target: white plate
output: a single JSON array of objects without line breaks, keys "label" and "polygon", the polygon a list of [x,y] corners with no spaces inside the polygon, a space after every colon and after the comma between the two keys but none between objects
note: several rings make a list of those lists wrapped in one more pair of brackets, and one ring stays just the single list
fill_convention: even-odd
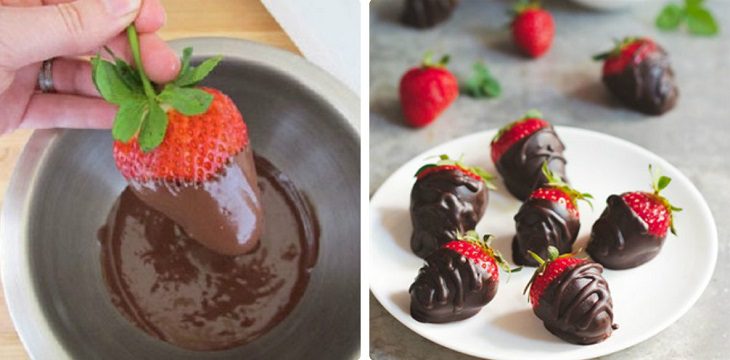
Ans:
[{"label": "white plate", "polygon": [[[669,235],[660,254],[647,264],[630,270],[604,272],[612,294],[616,324],[620,326],[609,339],[601,343],[587,346],[569,344],[550,334],[535,315],[522,292],[532,272],[532,267],[513,274],[509,280],[503,272],[496,297],[475,316],[464,321],[447,324],[424,324],[410,318],[408,289],[424,261],[410,252],[409,241],[412,230],[409,213],[410,191],[414,183],[414,174],[427,157],[446,153],[455,158],[464,153],[464,163],[481,166],[497,175],[489,156],[489,143],[496,130],[482,132],[451,141],[419,155],[401,167],[384,183],[371,200],[371,290],[380,303],[397,319],[409,328],[427,339],[457,351],[479,357],[502,359],[579,359],[601,356],[621,350],[643,341],[671,325],[693,305],[707,285],[714,270],[717,256],[717,230],[710,210],[699,191],[679,170],[658,156],[636,145],[604,134],[568,127],[556,127],[557,132],[566,145],[567,175],[576,189],[594,194],[594,212],[585,203],[580,207],[582,225],[576,247],[583,246],[588,239],[592,225],[605,207],[605,199],[610,195],[632,190],[650,190],[650,178],[647,168],[651,162],[673,180],[663,194],[683,210],[674,216],[679,237]],[[508,194],[503,184],[497,182],[499,190],[491,193],[486,213],[477,227],[477,232],[497,235],[493,245],[511,262],[511,242],[515,229],[513,217],[520,207],[520,202]]]}]

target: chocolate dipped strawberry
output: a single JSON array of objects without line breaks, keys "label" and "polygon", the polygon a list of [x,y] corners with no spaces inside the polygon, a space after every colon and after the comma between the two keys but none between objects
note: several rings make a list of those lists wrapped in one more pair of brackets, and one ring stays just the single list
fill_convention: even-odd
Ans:
[{"label": "chocolate dipped strawberry", "polygon": [[451,15],[459,3],[459,0],[405,0],[403,10],[400,18],[402,23],[409,26],[422,29],[433,27],[447,20]]},{"label": "chocolate dipped strawberry", "polygon": [[675,82],[674,73],[665,50],[651,39],[638,37],[628,37],[616,44],[615,48],[608,52],[594,56],[594,60],[603,60],[602,80],[608,89],[620,100],[629,107],[646,114],[655,115],[663,114],[675,106],[678,96],[678,89]]},{"label": "chocolate dipped strawberry", "polygon": [[673,212],[682,211],[673,205],[659,193],[669,185],[671,179],[653,172],[651,167],[653,192],[627,192],[620,195],[610,195],[607,200],[607,207],[593,226],[590,240],[587,247],[587,251],[594,260],[611,269],[627,269],[636,267],[653,259],[660,251],[669,231],[676,235],[673,219]]},{"label": "chocolate dipped strawberry", "polygon": [[618,326],[613,323],[613,313],[612,300],[608,284],[602,275],[603,267],[599,264],[575,257],[571,254],[559,255],[556,248],[550,247],[548,252],[549,256],[546,261],[534,253],[530,253],[540,265],[527,285],[525,292],[529,289],[529,300],[535,313],[543,322],[545,328],[558,337],[568,342],[581,345],[595,344],[608,338]]},{"label": "chocolate dipped strawberry", "polygon": [[163,86],[154,86],[148,79],[141,65],[137,34],[133,27],[129,27],[129,37],[137,69],[117,58],[111,63],[96,56],[92,61],[94,81],[100,93],[106,100],[120,106],[111,132],[114,139],[113,152],[116,165],[136,195],[151,207],[161,212],[181,226],[188,235],[216,252],[229,255],[235,255],[251,251],[256,247],[263,228],[263,218],[255,168],[246,125],[234,102],[218,90],[196,86],[221,61],[220,57],[208,59],[196,67],[190,64],[192,49],[185,49],[180,73],[174,81]]},{"label": "chocolate dipped strawberry", "polygon": [[533,252],[543,258],[548,258],[548,247],[555,247],[561,254],[570,252],[580,229],[580,216],[577,201],[584,200],[590,204],[591,195],[577,191],[550,172],[545,163],[542,170],[548,182],[531,193],[514,218],[516,225],[516,234],[512,242],[513,260],[517,265],[536,266],[540,264],[527,252]]},{"label": "chocolate dipped strawberry", "polygon": [[455,239],[459,233],[464,233],[475,228],[485,211],[488,200],[488,188],[492,187],[491,183],[492,175],[480,168],[466,165],[458,161],[451,160],[447,155],[441,155],[438,162],[425,165],[416,172],[416,181],[411,192],[410,214],[413,227],[413,232],[411,238],[411,248],[416,255],[423,258],[446,243]]},{"label": "chocolate dipped strawberry", "polygon": [[546,161],[549,170],[565,182],[568,182],[565,172],[565,166],[567,162],[563,154],[565,148],[551,124],[545,120],[540,112],[533,110],[527,113],[523,118],[507,125],[500,130],[491,141],[491,158],[501,176],[508,190],[517,198],[523,201],[531,194],[534,189],[548,183],[541,169]]},{"label": "chocolate dipped strawberry", "polygon": [[463,320],[476,314],[493,299],[497,292],[499,281],[499,266],[507,271],[512,271],[498,252],[489,246],[491,236],[487,235],[481,240],[474,230],[446,244],[426,257],[426,264],[420,269],[417,277],[409,289],[411,297],[411,315],[416,321],[431,323],[443,323]]},{"label": "chocolate dipped strawberry", "polygon": [[459,88],[457,79],[446,67],[449,60],[448,55],[442,57],[438,62],[433,62],[431,54],[427,53],[420,66],[409,69],[400,80],[399,91],[401,107],[407,125],[418,128],[431,124],[444,111],[455,101],[459,94]]}]

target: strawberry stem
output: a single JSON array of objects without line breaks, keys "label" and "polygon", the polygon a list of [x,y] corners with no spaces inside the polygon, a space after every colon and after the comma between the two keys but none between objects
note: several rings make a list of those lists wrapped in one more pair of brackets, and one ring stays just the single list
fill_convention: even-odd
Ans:
[{"label": "strawberry stem", "polygon": [[154,89],[152,86],[150,81],[146,75],[144,69],[141,59],[140,47],[138,34],[135,26],[133,24],[127,27],[127,35],[131,50],[135,63],[137,69],[143,84],[143,87],[146,95],[150,101],[154,101],[156,94]]}]

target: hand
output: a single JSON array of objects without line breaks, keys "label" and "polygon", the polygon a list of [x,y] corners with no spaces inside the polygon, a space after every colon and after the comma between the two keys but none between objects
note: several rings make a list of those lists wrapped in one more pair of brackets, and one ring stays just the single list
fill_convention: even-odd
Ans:
[{"label": "hand", "polygon": [[[165,23],[165,11],[158,0],[0,0],[0,82],[0,134],[19,128],[48,128],[59,127],[82,128],[111,128],[117,107],[102,100],[92,82],[90,62],[78,56],[97,54],[106,45],[119,56],[133,64],[124,29],[133,22],[140,34],[140,45],[142,49],[142,62],[146,72],[153,82],[164,83],[174,79],[179,71],[180,63],[177,56],[156,33]],[[37,80],[43,60],[56,58],[53,62],[53,81],[57,93],[40,93],[37,88]]]}]

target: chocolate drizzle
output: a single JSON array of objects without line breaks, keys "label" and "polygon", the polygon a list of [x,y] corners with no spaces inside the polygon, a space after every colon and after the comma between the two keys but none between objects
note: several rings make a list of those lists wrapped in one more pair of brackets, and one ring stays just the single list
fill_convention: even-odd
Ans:
[{"label": "chocolate drizzle", "polygon": [[402,24],[417,28],[430,28],[448,19],[458,4],[460,0],[405,0],[403,11],[401,17]]},{"label": "chocolate drizzle", "polygon": [[411,248],[416,255],[423,258],[449,241],[457,239],[457,232],[464,233],[469,230],[473,230],[483,215],[488,201],[488,191],[483,180],[473,178],[458,170],[442,170],[427,175],[417,180],[412,189],[410,211],[413,228],[413,233],[411,237]]},{"label": "chocolate drizzle", "polygon": [[635,214],[621,196],[611,195],[607,200],[608,205],[594,225],[587,250],[593,259],[607,268],[614,269],[627,269],[641,265],[651,260],[659,253],[666,237],[659,237],[648,233],[648,224]]},{"label": "chocolate drizzle", "polygon": [[572,246],[575,241],[580,228],[580,221],[569,214],[567,208],[563,205],[543,199],[534,199],[530,198],[524,203],[514,218],[516,225],[516,235],[513,240],[512,246],[514,262],[519,265],[534,266],[540,265],[527,253],[529,249],[544,259],[548,258],[548,246],[555,246],[561,254],[572,252]]},{"label": "chocolate drizzle", "polygon": [[[628,106],[643,113],[654,115],[662,114],[674,107],[678,97],[678,89],[675,83],[674,74],[669,61],[667,53],[657,45],[656,51],[650,52],[639,64],[630,64],[620,73],[603,77],[603,82],[613,94]],[[639,53],[640,49],[635,51]]]},{"label": "chocolate drizzle", "polygon": [[487,271],[453,250],[441,247],[426,258],[426,265],[421,268],[416,279],[409,289],[411,297],[411,315],[416,321],[432,323],[443,323],[462,320],[473,316],[495,297],[498,285],[498,279],[493,278]]},{"label": "chocolate drizzle", "polygon": [[565,147],[552,126],[550,126],[539,130],[515,143],[501,156],[495,165],[501,175],[508,190],[517,198],[524,201],[534,189],[547,183],[547,180],[541,170],[544,162],[548,162],[548,167],[556,177],[561,177],[563,181],[568,182],[565,171],[566,160],[563,154]]},{"label": "chocolate drizzle", "polygon": [[603,269],[601,265],[590,262],[585,262],[570,269],[566,270],[545,289],[538,305],[534,310],[536,315],[544,322],[544,326],[553,334],[570,343],[585,345],[601,342],[610,336],[613,330],[619,327],[613,323],[613,316],[612,301],[608,285],[602,274]]}]

